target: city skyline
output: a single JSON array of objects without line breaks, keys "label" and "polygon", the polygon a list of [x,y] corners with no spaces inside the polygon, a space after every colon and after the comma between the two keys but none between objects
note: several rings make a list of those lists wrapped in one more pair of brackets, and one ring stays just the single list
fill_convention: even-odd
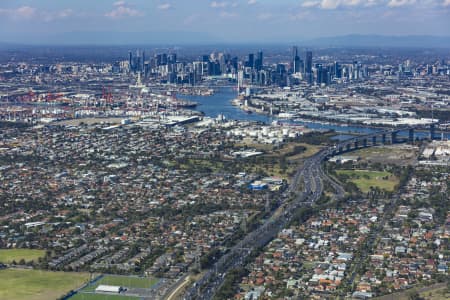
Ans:
[{"label": "city skyline", "polygon": [[0,4],[0,121],[0,299],[143,300],[381,299],[390,297],[429,300],[450,299],[450,66],[450,0],[150,0],[108,1],[2,0]]},{"label": "city skyline", "polygon": [[450,10],[450,0],[428,0],[424,1],[406,0],[362,0],[280,1],[262,0],[220,1],[200,0],[192,2],[174,0],[170,1],[96,1],[56,2],[44,0],[38,1],[23,0],[15,1],[7,1],[0,3],[1,26],[9,29],[0,32],[0,41],[27,44],[62,43],[60,44],[93,43],[105,44],[109,39],[113,44],[142,43],[204,43],[208,42],[219,43],[292,42],[333,36],[354,35],[418,36],[422,35],[441,36],[449,36],[450,21],[448,17]]}]

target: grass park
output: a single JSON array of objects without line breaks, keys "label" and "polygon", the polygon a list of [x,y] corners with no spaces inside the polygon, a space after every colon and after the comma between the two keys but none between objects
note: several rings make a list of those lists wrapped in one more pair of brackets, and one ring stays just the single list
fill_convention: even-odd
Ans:
[{"label": "grass park", "polygon": [[377,187],[383,190],[390,191],[394,191],[395,187],[399,184],[399,180],[392,173],[385,171],[354,170],[337,170],[337,175],[343,175],[347,176],[349,181],[353,182],[361,191],[365,193],[369,191],[371,187]]},{"label": "grass park", "polygon": [[44,257],[45,255],[45,250],[27,249],[0,249],[0,263],[9,264],[13,262],[19,263],[22,259],[27,262],[32,261],[37,261],[40,257]]},{"label": "grass park", "polygon": [[361,161],[366,162],[400,165],[409,165],[415,163],[419,151],[418,148],[414,147],[410,145],[402,144],[395,145],[389,145],[366,148],[360,149],[351,153],[352,156],[357,156],[361,158]]},{"label": "grass park", "polygon": [[89,274],[85,273],[52,272],[48,271],[21,269],[5,269],[0,271],[0,299],[17,300],[27,299],[28,300],[46,300],[57,299],[72,290],[80,287],[89,280]]},{"label": "grass park", "polygon": [[131,300],[140,299],[137,297],[119,295],[96,294],[93,293],[78,293],[76,294],[69,299],[72,300]]},{"label": "grass park", "polygon": [[264,152],[263,155],[243,160],[238,160],[238,165],[241,170],[250,173],[255,173],[259,174],[263,170],[268,176],[275,176],[289,181],[291,178],[291,174],[296,171],[302,159],[309,157],[320,151],[321,147],[317,145],[313,145],[301,142],[290,142],[280,148],[273,145],[265,144],[261,144],[253,142],[245,142],[243,143],[235,144],[233,148],[238,149],[242,147],[246,147]]},{"label": "grass park", "polygon": [[389,300],[393,299],[400,300],[421,299],[428,300],[446,300],[450,299],[450,289],[447,283],[437,283],[430,286],[417,287],[404,291],[397,292],[392,294],[373,298],[375,300]]}]

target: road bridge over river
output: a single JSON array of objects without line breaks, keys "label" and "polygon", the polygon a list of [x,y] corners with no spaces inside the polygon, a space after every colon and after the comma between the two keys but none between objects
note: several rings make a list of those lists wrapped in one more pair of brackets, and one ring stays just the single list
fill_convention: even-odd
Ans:
[{"label": "road bridge over river", "polygon": [[[362,148],[386,144],[392,144],[406,142],[412,143],[416,140],[415,131],[416,127],[408,127],[404,128],[384,130],[367,135],[356,137],[343,141],[331,148],[331,155],[335,155],[346,152],[356,150]],[[430,137],[435,137],[435,126],[434,124],[430,126]],[[400,137],[400,133],[403,132],[407,133],[407,137],[405,138]]]}]

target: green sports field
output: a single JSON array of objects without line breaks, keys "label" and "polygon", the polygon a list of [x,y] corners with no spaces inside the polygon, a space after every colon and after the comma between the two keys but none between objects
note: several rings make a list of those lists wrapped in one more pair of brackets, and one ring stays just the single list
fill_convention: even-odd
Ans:
[{"label": "green sports field", "polygon": [[81,293],[77,293],[77,294],[70,298],[70,300],[131,300],[140,299],[136,297],[117,295],[109,295],[101,294]]},{"label": "green sports field", "polygon": [[142,277],[124,276],[120,276],[106,275],[92,285],[88,286],[82,290],[86,292],[93,291],[101,284],[106,285],[120,286],[130,288],[149,288],[158,282],[158,279],[152,278]]},{"label": "green sports field", "polygon": [[8,264],[13,262],[14,261],[18,263],[22,259],[23,259],[27,262],[32,261],[37,261],[39,257],[44,257],[45,255],[45,250],[27,249],[0,249],[0,262],[3,263]]},{"label": "green sports field", "polygon": [[350,181],[354,183],[361,191],[365,193],[369,191],[371,187],[377,187],[383,190],[389,191],[393,191],[395,187],[399,182],[398,178],[394,176],[390,173],[385,171],[380,171],[358,170],[337,170],[336,172],[340,175],[347,175]]},{"label": "green sports field", "polygon": [[59,298],[72,290],[81,287],[89,278],[89,274],[81,273],[55,272],[35,270],[13,269],[6,269],[4,270],[0,270],[0,299],[17,300],[21,300],[25,299],[30,300],[50,300]]}]

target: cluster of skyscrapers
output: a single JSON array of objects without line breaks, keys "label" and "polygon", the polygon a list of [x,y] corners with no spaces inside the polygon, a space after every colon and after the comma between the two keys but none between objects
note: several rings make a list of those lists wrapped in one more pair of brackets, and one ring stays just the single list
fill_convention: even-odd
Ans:
[{"label": "cluster of skyscrapers", "polygon": [[128,61],[116,62],[113,66],[113,73],[127,72],[136,74],[140,73],[142,77],[156,80],[162,83],[186,84],[197,85],[207,77],[213,77],[218,76],[237,81],[239,86],[247,85],[264,86],[275,85],[284,87],[303,82],[310,84],[327,85],[343,79],[358,80],[368,77],[368,70],[358,63],[342,65],[338,62],[330,63],[313,63],[313,51],[306,51],[303,60],[296,45],[292,49],[292,56],[289,62],[265,64],[263,51],[251,53],[243,60],[226,53],[215,53],[200,56],[196,61],[178,61],[176,53],[162,53],[147,58],[144,51],[128,52]]}]

